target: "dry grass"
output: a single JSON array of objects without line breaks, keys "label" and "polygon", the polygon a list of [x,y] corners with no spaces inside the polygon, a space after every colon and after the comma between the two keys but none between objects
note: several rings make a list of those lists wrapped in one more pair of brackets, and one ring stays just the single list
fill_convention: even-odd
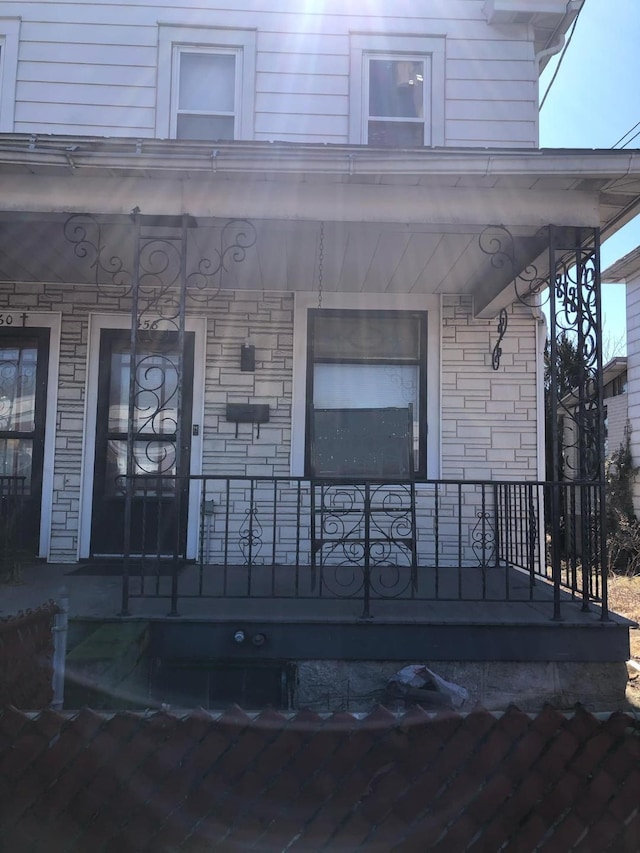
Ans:
[{"label": "dry grass", "polygon": [[[623,616],[636,622],[640,623],[640,575],[632,577],[611,575],[609,579],[608,588],[610,609]],[[640,661],[640,628],[631,629],[631,656]]]}]

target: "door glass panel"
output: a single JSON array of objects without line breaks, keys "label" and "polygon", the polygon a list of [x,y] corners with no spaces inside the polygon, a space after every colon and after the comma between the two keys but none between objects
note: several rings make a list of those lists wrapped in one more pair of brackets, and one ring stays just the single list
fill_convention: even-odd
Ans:
[{"label": "door glass panel", "polygon": [[15,547],[35,555],[39,550],[41,511],[49,338],[50,334],[47,328],[23,328],[11,329],[4,327],[0,331],[0,495],[2,499],[2,534],[0,543],[9,548]]},{"label": "door glass panel", "polygon": [[37,341],[25,339],[24,343],[17,345],[0,345],[0,430],[28,432],[35,430],[35,405],[37,354]]},{"label": "door glass panel", "polygon": [[[175,435],[177,425],[178,381],[179,358],[174,352],[159,354],[139,354],[137,371],[134,406],[134,427],[136,432],[157,435]],[[111,361],[111,380],[109,396],[108,428],[110,432],[127,432],[129,407],[129,376],[131,360],[125,344],[113,350]]]},{"label": "door glass panel", "polygon": [[[175,476],[176,472],[175,443],[168,441],[149,440],[134,442],[134,472],[140,475],[156,475]],[[127,441],[110,439],[107,443],[105,490],[106,496],[123,496],[126,488],[124,478],[127,465]],[[142,482],[136,484],[136,495],[157,496],[161,495],[170,496],[175,493],[176,482],[159,477],[146,479]]]},{"label": "door glass panel", "polygon": [[19,438],[15,439],[7,438],[0,438],[0,477],[21,478],[14,486],[16,494],[30,494],[31,490],[32,460],[33,444],[32,439]]}]

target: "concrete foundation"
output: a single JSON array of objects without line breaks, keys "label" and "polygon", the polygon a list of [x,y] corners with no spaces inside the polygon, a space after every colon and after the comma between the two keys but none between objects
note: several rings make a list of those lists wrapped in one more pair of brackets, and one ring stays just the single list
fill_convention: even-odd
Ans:
[{"label": "concrete foundation", "polygon": [[[525,711],[535,712],[548,703],[559,709],[570,709],[579,702],[592,711],[612,711],[625,706],[625,692],[628,676],[626,664],[621,662],[590,663],[580,662],[454,662],[424,661],[426,665],[440,676],[469,690],[469,698],[461,710],[467,710],[479,704],[489,710],[500,711],[513,704]],[[387,681],[404,665],[396,662],[350,662],[321,660],[298,663],[295,702],[297,708],[307,707],[316,711],[337,710],[366,711],[386,700]]]}]

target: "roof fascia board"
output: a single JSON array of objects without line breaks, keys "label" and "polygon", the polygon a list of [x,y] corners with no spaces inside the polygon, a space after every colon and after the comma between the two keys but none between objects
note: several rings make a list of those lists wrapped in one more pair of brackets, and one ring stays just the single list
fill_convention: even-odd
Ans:
[{"label": "roof fascia board", "polygon": [[222,209],[228,217],[292,220],[296,219],[359,222],[431,224],[441,226],[468,226],[474,234],[490,223],[505,223],[511,228],[535,229],[548,224],[550,208],[559,223],[593,227],[599,223],[597,192],[550,190],[530,190],[525,193],[518,189],[431,187],[427,193],[423,186],[279,181],[219,180],[214,176],[206,180],[157,179],[140,177],[72,177],[6,174],[0,177],[0,197],[3,211],[43,213],[83,212],[97,214],[126,214],[136,206],[149,215],[173,215],[188,213],[196,217],[216,217]]},{"label": "roof fascia board", "polygon": [[640,245],[608,267],[602,274],[602,281],[609,282],[629,282],[640,276]]},{"label": "roof fascia board", "polygon": [[360,176],[419,176],[440,175],[502,177],[521,175],[554,177],[607,178],[640,175],[640,151],[527,149],[480,151],[417,149],[390,152],[361,146],[311,146],[297,147],[269,145],[226,146],[213,150],[205,146],[177,146],[157,144],[136,149],[130,144],[67,147],[48,145],[40,147],[4,146],[0,144],[0,170],[16,172],[16,167],[29,171],[41,168],[79,175],[85,170],[95,172],[170,175],[176,172],[236,173],[334,175],[356,178]]}]

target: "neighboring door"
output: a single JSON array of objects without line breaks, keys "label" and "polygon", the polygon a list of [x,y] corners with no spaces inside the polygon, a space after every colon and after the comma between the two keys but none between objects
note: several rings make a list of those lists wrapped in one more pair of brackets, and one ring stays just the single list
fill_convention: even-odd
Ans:
[{"label": "neighboring door", "polygon": [[12,330],[4,328],[0,330],[0,493],[2,500],[0,523],[4,543],[13,542],[21,549],[35,555],[39,552],[48,367],[50,332],[49,328],[23,328]]},{"label": "neighboring door", "polygon": [[[181,375],[177,333],[145,333],[138,345],[134,418],[135,430],[134,453],[134,474],[147,475],[137,483],[132,503],[130,554],[171,556],[177,547],[179,555],[185,552],[188,500],[188,481],[178,482],[170,478],[177,473],[178,459],[182,473],[190,471],[192,391],[193,387],[194,333],[186,333],[184,362]],[[130,332],[125,330],[103,329],[101,333],[97,407],[96,438],[91,536],[92,556],[121,555],[125,552],[125,475],[127,464],[127,438],[129,411],[130,355]],[[181,413],[181,447],[177,446],[178,389],[182,390]]]}]

